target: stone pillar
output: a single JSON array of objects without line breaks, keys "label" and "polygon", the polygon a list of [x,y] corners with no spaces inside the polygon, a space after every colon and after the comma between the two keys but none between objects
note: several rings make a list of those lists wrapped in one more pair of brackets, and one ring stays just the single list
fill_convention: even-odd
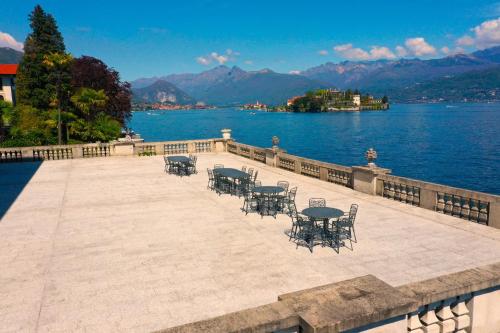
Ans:
[{"label": "stone pillar", "polygon": [[357,191],[373,195],[376,195],[377,181],[377,176],[379,175],[390,174],[392,170],[384,168],[365,166],[352,166],[353,180],[353,189]]},{"label": "stone pillar", "polygon": [[279,148],[279,139],[277,136],[273,136],[272,139],[272,148],[267,148],[265,149],[266,157],[265,163],[270,166],[274,167],[278,167],[278,162],[279,164],[278,157],[279,153],[286,153],[286,151],[282,149]]},{"label": "stone pillar", "polygon": [[365,153],[365,157],[368,162],[367,166],[353,166],[352,171],[353,189],[361,192],[373,195],[377,195],[377,176],[391,173],[390,169],[381,168],[375,165],[374,161],[377,159],[377,153],[372,147]]},{"label": "stone pillar", "polygon": [[231,133],[232,131],[233,130],[225,128],[227,129],[223,129],[221,130],[222,136],[222,138],[226,140],[230,140],[231,138]]},{"label": "stone pillar", "polygon": [[113,151],[112,155],[119,156],[133,156],[134,154],[134,143],[132,142],[122,142],[118,143],[115,143],[113,147]]},{"label": "stone pillar", "polygon": [[489,210],[490,208],[488,225],[495,228],[500,229],[500,202],[491,202],[490,205]]}]

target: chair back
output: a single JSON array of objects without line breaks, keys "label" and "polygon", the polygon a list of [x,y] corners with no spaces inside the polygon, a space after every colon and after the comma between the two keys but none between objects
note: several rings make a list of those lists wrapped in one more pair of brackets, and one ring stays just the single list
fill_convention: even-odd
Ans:
[{"label": "chair back", "polygon": [[213,180],[214,178],[213,171],[211,169],[207,168],[207,172],[208,174],[209,180]]},{"label": "chair back", "polygon": [[277,186],[283,188],[285,192],[288,192],[289,184],[287,181],[278,181],[277,184]]},{"label": "chair back", "polygon": [[297,191],[297,187],[293,187],[293,189],[292,187],[288,193],[288,195],[289,201],[294,202],[295,202],[295,199]]},{"label": "chair back", "polygon": [[349,218],[349,222],[353,225],[357,214],[358,209],[358,205],[356,204],[352,204],[350,208],[349,215],[348,220]]},{"label": "chair back", "polygon": [[253,183],[254,185],[254,187],[258,187],[262,186],[262,182],[258,180]]},{"label": "chair back", "polygon": [[253,168],[249,168],[247,172],[249,176],[250,180],[252,177],[254,169]]},{"label": "chair back", "polygon": [[241,170],[242,172],[246,172],[247,167],[246,166],[242,166]]},{"label": "chair back", "polygon": [[309,207],[326,207],[326,200],[322,198],[313,198],[309,199]]},{"label": "chair back", "polygon": [[214,167],[214,169],[224,168],[224,165],[220,164],[215,164]]},{"label": "chair back", "polygon": [[253,182],[255,182],[257,178],[258,172],[258,170],[256,170],[254,175],[253,178]]}]

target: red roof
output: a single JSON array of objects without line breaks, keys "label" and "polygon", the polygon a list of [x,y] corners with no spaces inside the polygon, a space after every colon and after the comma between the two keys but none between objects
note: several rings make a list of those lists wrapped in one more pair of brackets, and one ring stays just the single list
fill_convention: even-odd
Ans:
[{"label": "red roof", "polygon": [[17,73],[18,65],[16,64],[0,64],[0,75],[14,75]]}]

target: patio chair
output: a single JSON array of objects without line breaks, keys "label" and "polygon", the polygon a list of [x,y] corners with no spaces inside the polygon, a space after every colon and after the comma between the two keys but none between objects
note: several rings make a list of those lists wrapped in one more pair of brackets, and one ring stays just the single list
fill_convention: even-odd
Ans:
[{"label": "patio chair", "polygon": [[170,162],[166,156],[164,156],[164,160],[165,164],[164,171],[167,173],[171,173],[171,166]]},{"label": "patio chair", "polygon": [[352,204],[349,213],[338,220],[339,227],[346,228],[348,233],[349,240],[353,241],[357,244],[357,240],[354,225],[358,209],[358,205],[356,204]]},{"label": "patio chair", "polygon": [[253,176],[253,178],[252,182],[255,183],[256,180],[258,175],[258,170],[256,170]]},{"label": "patio chair", "polygon": [[305,216],[299,214],[295,208],[293,208],[290,215],[292,222],[292,228],[290,231],[289,240],[290,242],[293,238],[296,242],[298,247],[300,242],[307,245],[310,251],[313,252],[314,241],[315,235],[315,224]]},{"label": "patio chair", "polygon": [[214,190],[215,184],[215,180],[213,172],[211,169],[207,168],[208,178],[208,180],[207,189]]},{"label": "patio chair", "polygon": [[277,187],[278,186],[284,189],[284,195],[287,195],[288,194],[289,182],[285,181],[278,181],[277,183]]},{"label": "patio chair", "polygon": [[252,179],[254,169],[253,168],[249,168],[247,171],[248,175],[249,175],[249,179]]},{"label": "patio chair", "polygon": [[313,198],[309,199],[309,207],[326,207],[326,200],[322,198]]},{"label": "patio chair", "polygon": [[241,170],[242,172],[246,172],[247,167],[246,166],[242,166]]},{"label": "patio chair", "polygon": [[295,209],[296,211],[296,207],[295,200],[297,191],[297,187],[293,187],[288,191],[287,195],[284,199],[283,203],[284,207],[283,208],[287,207],[287,213],[290,217],[291,212]]},{"label": "patio chair", "polygon": [[214,169],[224,168],[224,165],[220,164],[215,164],[214,167]]},{"label": "patio chair", "polygon": [[197,160],[197,156],[195,155],[190,155],[190,163],[189,161],[187,168],[188,166],[188,174],[197,173],[196,166]]},{"label": "patio chair", "polygon": [[241,209],[246,213],[246,215],[250,212],[257,212],[259,204],[259,196],[254,192],[252,190],[254,186],[253,184],[249,183],[248,186],[249,186],[249,190],[243,193],[244,197],[244,200],[243,205]]}]

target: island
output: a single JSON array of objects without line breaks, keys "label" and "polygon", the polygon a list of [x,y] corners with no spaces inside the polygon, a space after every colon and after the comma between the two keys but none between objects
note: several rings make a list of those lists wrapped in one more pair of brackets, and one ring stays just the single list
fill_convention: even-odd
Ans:
[{"label": "island", "polygon": [[349,111],[378,110],[387,110],[389,107],[389,100],[386,95],[381,98],[377,98],[368,94],[363,94],[357,90],[352,91],[350,89],[343,91],[335,89],[319,89],[319,90],[307,92],[305,95],[292,97],[288,100],[286,105],[275,107],[272,111],[281,112],[326,112]]}]

